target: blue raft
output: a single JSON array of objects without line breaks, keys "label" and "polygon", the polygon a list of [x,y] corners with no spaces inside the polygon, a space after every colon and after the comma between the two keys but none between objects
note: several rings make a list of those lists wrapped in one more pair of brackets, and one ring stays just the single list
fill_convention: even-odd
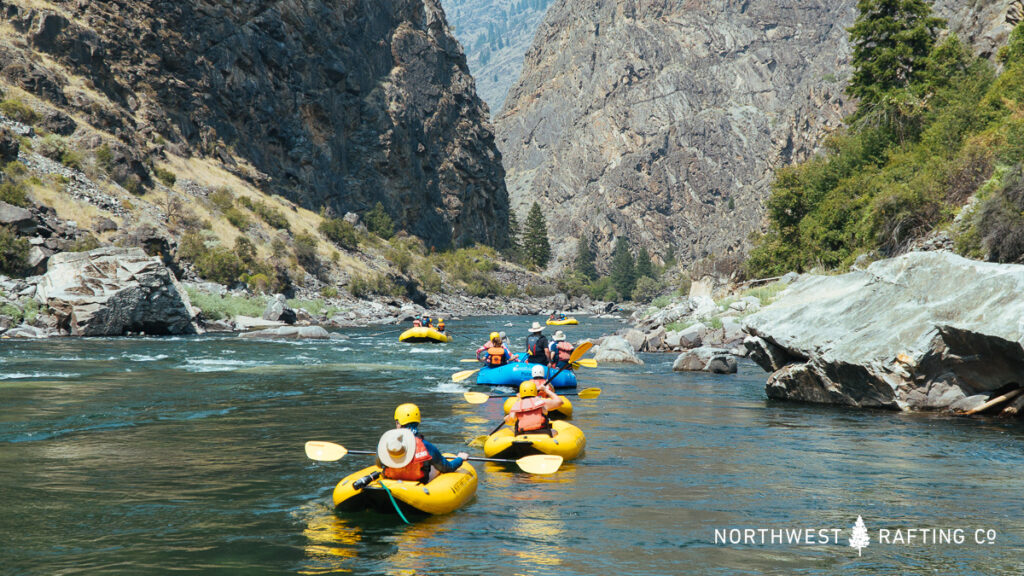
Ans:
[{"label": "blue raft", "polygon": [[[523,381],[532,379],[532,368],[536,365],[524,362],[513,362],[503,366],[482,368],[477,375],[477,384],[481,385],[518,387]],[[577,378],[574,372],[567,368],[560,373],[552,382],[555,389],[577,388]],[[558,370],[545,367],[546,377],[550,378]]]}]

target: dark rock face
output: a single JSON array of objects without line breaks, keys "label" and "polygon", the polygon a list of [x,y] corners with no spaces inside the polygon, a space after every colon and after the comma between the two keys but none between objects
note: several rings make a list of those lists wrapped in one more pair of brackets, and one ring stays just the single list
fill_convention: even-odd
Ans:
[{"label": "dark rock face", "polygon": [[[844,114],[853,108],[843,92],[850,72],[847,30],[856,17],[856,0],[771,2],[644,0],[559,0],[550,6],[526,56],[522,76],[510,91],[496,123],[513,208],[522,216],[535,200],[546,210],[555,253],[566,263],[574,253],[576,239],[594,233],[603,258],[610,254],[614,238],[623,234],[661,256],[671,244],[683,261],[745,251],[750,232],[760,229],[770,183],[777,167],[808,158],[818,150],[824,135],[840,126]],[[981,2],[937,0],[934,11],[981,54],[991,54],[1022,15],[1020,0]]]},{"label": "dark rock face", "polygon": [[66,106],[137,148],[165,141],[182,153],[196,151],[219,159],[265,188],[312,208],[326,207],[338,214],[369,209],[380,200],[399,225],[437,245],[463,244],[478,240],[501,246],[508,226],[503,170],[485,108],[476,95],[461,48],[450,34],[438,0],[355,0],[347,3],[318,0],[168,0],[147,2],[119,0],[57,0],[58,11],[38,10],[0,1],[0,14],[26,36],[33,50],[44,52],[74,74],[85,77],[96,90],[78,90],[59,71],[49,70],[15,47],[0,48],[0,74],[59,107]]}]

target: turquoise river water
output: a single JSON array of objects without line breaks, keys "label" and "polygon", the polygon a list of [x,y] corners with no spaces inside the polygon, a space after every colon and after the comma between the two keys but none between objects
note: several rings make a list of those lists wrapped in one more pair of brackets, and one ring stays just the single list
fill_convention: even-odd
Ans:
[{"label": "turquoise river water", "polygon": [[[306,460],[302,445],[309,439],[332,440],[352,449],[373,449],[400,402],[419,403],[425,418],[422,430],[438,447],[453,452],[497,422],[500,404],[464,404],[460,392],[475,389],[472,379],[457,385],[449,378],[491,329],[506,329],[520,348],[530,317],[502,317],[449,322],[457,341],[446,345],[400,345],[397,327],[346,330],[347,341],[293,343],[254,341],[231,337],[92,339],[0,343],[0,574],[400,574],[495,575],[770,574],[835,575],[924,574],[1016,575],[1024,573],[1024,428],[1017,423],[768,402],[763,390],[766,374],[747,361],[731,376],[671,372],[672,355],[643,355],[645,366],[607,365],[580,371],[581,387],[600,386],[600,399],[576,401],[576,423],[588,434],[586,456],[549,477],[535,477],[493,465],[477,465],[481,483],[475,499],[458,512],[405,525],[393,513],[334,514],[329,496],[340,477],[369,464],[368,456],[350,455],[334,464]],[[567,330],[571,338],[600,335],[623,326],[616,321],[585,321]],[[849,544],[858,515],[863,519],[869,545],[856,549]]]}]

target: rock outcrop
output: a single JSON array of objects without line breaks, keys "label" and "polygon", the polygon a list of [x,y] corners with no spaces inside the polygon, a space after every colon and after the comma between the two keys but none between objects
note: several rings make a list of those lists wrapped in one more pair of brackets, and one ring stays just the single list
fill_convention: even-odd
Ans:
[{"label": "rock outcrop", "polygon": [[[594,237],[602,257],[611,253],[614,238],[625,235],[661,256],[671,247],[682,261],[745,251],[749,233],[760,228],[770,182],[777,167],[804,159],[817,152],[825,134],[837,128],[853,104],[843,95],[851,54],[846,31],[856,17],[856,0],[678,2],[666,0],[560,0],[550,7],[527,54],[522,75],[495,121],[513,207],[522,218],[534,200],[545,210],[556,254],[563,265],[573,256],[577,239]],[[970,1],[937,0],[934,10],[979,53],[991,55],[1021,15],[1021,0]]]},{"label": "rock outcrop", "polygon": [[968,260],[947,252],[917,252],[873,263],[867,269],[836,276],[802,276],[776,302],[745,319],[745,330],[752,335],[745,343],[755,361],[771,374],[765,390],[770,398],[854,406],[926,410],[948,409],[970,397],[989,394],[1021,380],[1024,373],[1024,301],[1019,297],[1024,289],[1024,266],[992,264]]},{"label": "rock outcrop", "polygon": [[57,0],[45,3],[0,1],[0,19],[19,35],[0,47],[0,76],[54,106],[47,116],[51,131],[75,131],[74,116],[126,143],[128,157],[121,158],[124,146],[113,149],[115,180],[149,179],[144,157],[168,147],[182,155],[208,155],[268,191],[282,194],[309,208],[325,207],[337,214],[367,210],[380,200],[399,226],[441,247],[479,241],[502,246],[507,236],[507,202],[504,174],[485,106],[476,95],[463,52],[449,30],[438,0],[355,0],[341,3],[321,0],[184,0],[172,2]]},{"label": "rock outcrop", "polygon": [[622,363],[643,364],[643,361],[636,356],[634,347],[622,336],[614,335],[603,338],[597,346],[594,355],[594,359],[601,364],[607,362]]},{"label": "rock outcrop", "polygon": [[47,272],[36,285],[35,298],[50,309],[59,329],[74,336],[120,336],[128,333],[165,334],[192,334],[198,331],[188,296],[172,274],[158,258],[148,256],[139,248],[101,248],[89,252],[57,254],[50,258]]}]

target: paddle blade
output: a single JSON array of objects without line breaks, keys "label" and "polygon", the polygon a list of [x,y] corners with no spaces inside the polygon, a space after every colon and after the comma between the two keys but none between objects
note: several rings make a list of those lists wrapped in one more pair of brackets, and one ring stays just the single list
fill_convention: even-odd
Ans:
[{"label": "paddle blade", "polygon": [[491,397],[485,393],[477,392],[465,392],[464,397],[467,402],[471,404],[482,404],[486,402]]},{"label": "paddle blade", "polygon": [[464,363],[477,363],[480,361],[476,359],[460,359],[459,362]]},{"label": "paddle blade", "polygon": [[596,368],[598,365],[596,359],[579,359],[576,364],[583,367],[590,368]]},{"label": "paddle blade", "polygon": [[453,382],[461,382],[467,379],[480,370],[478,368],[473,370],[468,370],[455,373],[452,377]]},{"label": "paddle blade", "polygon": [[597,398],[601,395],[602,391],[600,388],[593,387],[580,390],[577,394],[579,398],[586,399],[593,399]]},{"label": "paddle blade", "polygon": [[480,436],[470,439],[467,443],[468,446],[473,447],[482,447],[486,442],[489,436],[483,435],[485,436]]},{"label": "paddle blade", "polygon": [[314,460],[323,461],[336,461],[344,457],[348,452],[346,448],[340,445],[334,443],[323,441],[308,441],[305,445],[305,450],[307,457]]},{"label": "paddle blade", "polygon": [[570,356],[569,363],[574,363],[578,361],[586,352],[588,352],[593,345],[593,342],[588,341],[582,343],[578,346],[575,349]]},{"label": "paddle blade", "polygon": [[563,461],[562,456],[541,454],[528,456],[515,460],[521,470],[528,473],[542,475],[555,473],[560,467]]}]

